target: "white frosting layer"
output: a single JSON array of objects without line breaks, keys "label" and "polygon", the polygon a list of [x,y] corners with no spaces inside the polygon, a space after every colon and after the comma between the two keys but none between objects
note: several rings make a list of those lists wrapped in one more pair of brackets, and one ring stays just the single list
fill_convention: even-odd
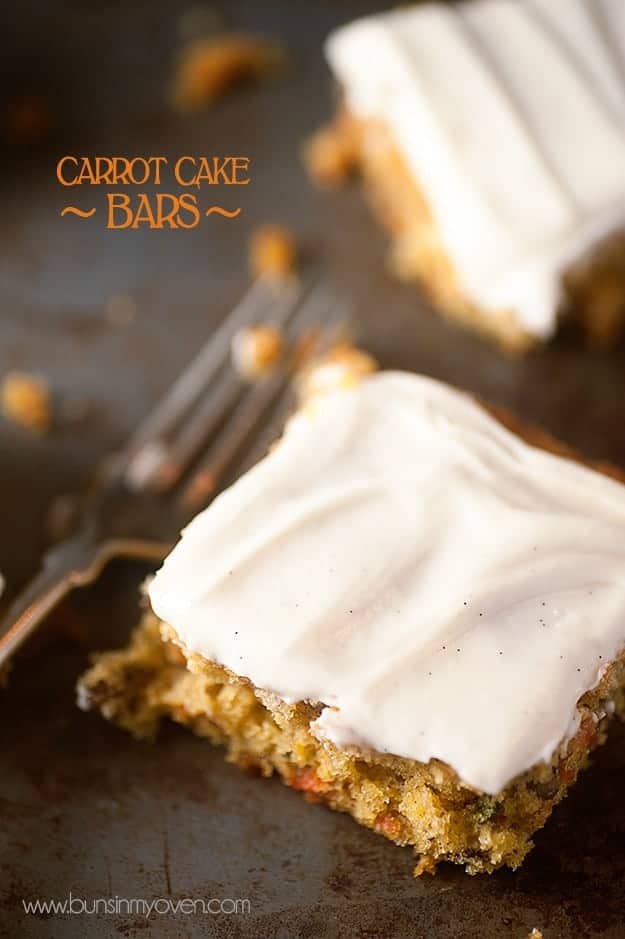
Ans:
[{"label": "white frosting layer", "polygon": [[469,785],[496,794],[515,776],[551,755],[576,726],[578,698],[599,681],[602,667],[625,645],[625,487],[599,474],[529,446],[503,428],[467,396],[428,378],[393,372],[371,375],[355,388],[331,391],[291,419],[277,448],[194,520],[148,590],[155,612],[174,627],[187,647],[289,700],[309,700],[326,704],[315,731],[341,745],[361,744],[424,762],[434,756],[449,763]]},{"label": "white frosting layer", "polygon": [[562,270],[607,234],[625,225],[625,1],[613,0],[474,0],[457,6],[423,4],[360,20],[336,31],[327,42],[327,56],[345,90],[349,107],[360,116],[385,120],[428,201],[445,248],[454,263],[460,285],[467,296],[486,311],[510,310],[527,332],[546,339],[555,331]]}]

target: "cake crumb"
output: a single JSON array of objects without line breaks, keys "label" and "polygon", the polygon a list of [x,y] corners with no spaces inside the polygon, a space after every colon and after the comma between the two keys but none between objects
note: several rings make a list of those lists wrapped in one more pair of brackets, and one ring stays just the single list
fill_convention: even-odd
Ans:
[{"label": "cake crumb", "polygon": [[278,278],[285,278],[295,270],[297,252],[295,238],[286,227],[267,223],[254,231],[250,240],[248,257],[250,270],[254,277],[266,276]]},{"label": "cake crumb", "polygon": [[285,59],[284,50],[275,43],[255,36],[239,33],[231,33],[194,40],[184,47],[173,83],[172,98],[174,106],[181,111],[188,111],[212,104],[234,86],[244,81],[262,78],[274,71]]},{"label": "cake crumb", "polygon": [[281,357],[284,347],[284,337],[278,328],[271,324],[259,324],[254,326],[243,328],[236,333],[232,341],[232,358],[235,369],[245,379],[252,380],[261,377],[274,367]]},{"label": "cake crumb", "polygon": [[435,875],[437,868],[437,863],[433,858],[426,856],[422,856],[414,869],[413,873],[416,878],[420,877],[424,874]]},{"label": "cake crumb", "polygon": [[358,152],[353,139],[334,125],[330,125],[319,130],[305,142],[303,149],[303,162],[311,178],[319,185],[325,187],[335,187],[340,185],[355,171],[358,161]]},{"label": "cake crumb", "polygon": [[297,378],[297,392],[300,400],[306,402],[335,389],[353,387],[365,376],[378,370],[378,364],[372,356],[345,340],[336,344],[327,352],[303,368]]},{"label": "cake crumb", "polygon": [[3,415],[10,421],[38,432],[43,433],[49,430],[52,422],[50,389],[47,384],[42,378],[22,372],[9,372],[4,378],[0,392],[0,402]]},{"label": "cake crumb", "polygon": [[543,933],[538,928],[534,927],[528,935],[528,939],[543,939]]}]

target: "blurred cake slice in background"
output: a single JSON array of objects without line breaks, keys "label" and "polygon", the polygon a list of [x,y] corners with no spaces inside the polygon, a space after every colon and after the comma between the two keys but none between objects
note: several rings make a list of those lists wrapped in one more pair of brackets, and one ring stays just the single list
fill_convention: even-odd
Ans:
[{"label": "blurred cake slice in background", "polygon": [[401,277],[418,280],[439,311],[498,340],[503,347],[519,351],[553,337],[563,316],[576,319],[594,341],[611,342],[625,323],[625,2],[619,0],[473,0],[453,5],[430,3],[405,7],[353,22],[330,35],[325,51],[343,92],[339,113],[331,127],[319,132],[309,143],[305,158],[319,182],[334,183],[353,167],[361,171],[373,206],[392,235],[391,266]]}]

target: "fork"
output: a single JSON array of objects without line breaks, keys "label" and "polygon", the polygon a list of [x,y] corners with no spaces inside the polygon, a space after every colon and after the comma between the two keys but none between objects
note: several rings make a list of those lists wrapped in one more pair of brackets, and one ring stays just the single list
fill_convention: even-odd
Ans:
[{"label": "fork", "polygon": [[230,360],[231,341],[239,329],[267,320],[284,331],[288,348],[316,354],[331,344],[343,326],[331,317],[339,306],[327,281],[291,281],[279,285],[260,277],[247,292],[123,448],[101,464],[81,500],[73,533],[47,551],[39,572],[13,602],[0,623],[0,668],[70,591],[94,583],[109,560],[121,558],[160,563],[172,547],[181,529],[218,491],[230,469],[270,419],[287,406],[292,376],[301,363],[301,354],[294,350],[263,378],[251,384],[238,375]]}]

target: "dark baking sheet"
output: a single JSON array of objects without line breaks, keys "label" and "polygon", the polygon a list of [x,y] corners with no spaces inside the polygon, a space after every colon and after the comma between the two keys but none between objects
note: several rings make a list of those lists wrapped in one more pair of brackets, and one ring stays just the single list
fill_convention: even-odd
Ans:
[{"label": "dark baking sheet", "polygon": [[[188,120],[173,115],[162,104],[183,3],[117,2],[10,2],[1,8],[0,106],[23,91],[48,93],[56,125],[45,143],[32,149],[4,143],[0,181],[0,366],[44,371],[62,402],[89,404],[88,417],[65,422],[42,440],[0,424],[0,566],[14,591],[33,569],[43,545],[45,509],[53,495],[73,489],[95,460],[121,441],[239,295],[246,281],[245,240],[256,223],[275,219],[291,224],[355,298],[363,341],[386,366],[423,370],[510,406],[591,455],[625,464],[625,349],[588,353],[571,336],[522,362],[508,361],[478,340],[443,323],[420,306],[413,292],[392,282],[384,272],[384,242],[355,189],[323,195],[310,189],[296,156],[301,139],[330,113],[332,89],[319,51],[322,38],[333,25],[382,4],[343,0],[232,2],[223,5],[230,24],[284,38],[294,57],[290,75],[231,95],[214,110]],[[224,764],[220,752],[170,726],[154,746],[142,745],[73,705],[73,686],[90,649],[121,642],[136,614],[136,585],[146,571],[115,565],[94,590],[75,595],[54,620],[61,631],[18,662],[0,701],[0,935],[14,937],[184,936],[299,937],[523,937],[536,925],[546,937],[625,936],[625,732],[616,727],[608,744],[536,841],[536,848],[520,871],[473,879],[452,868],[414,882],[412,855],[273,782],[251,779]],[[92,154],[239,152],[252,155],[254,181],[241,199],[245,211],[236,223],[218,219],[192,232],[105,232],[98,223],[59,219],[65,195],[54,181],[57,156],[82,152]],[[70,891],[76,897],[229,897],[250,899],[251,914],[235,916],[87,916],[25,917],[21,899],[65,898]],[[137,300],[138,319],[125,330],[114,330],[101,314],[108,296],[128,292]]]}]

